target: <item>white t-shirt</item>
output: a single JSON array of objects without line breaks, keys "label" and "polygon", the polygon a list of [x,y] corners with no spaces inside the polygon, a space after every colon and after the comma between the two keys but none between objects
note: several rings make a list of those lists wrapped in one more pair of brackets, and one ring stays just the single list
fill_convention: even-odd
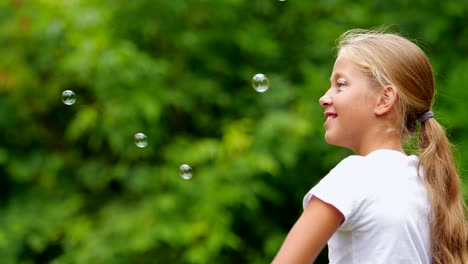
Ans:
[{"label": "white t-shirt", "polygon": [[331,264],[426,264],[431,263],[429,218],[430,210],[430,204],[426,189],[421,178],[417,175],[417,167],[418,159],[415,155],[408,156],[400,152],[382,149],[373,152],[366,156],[350,156],[342,161],[333,169],[315,186],[304,197],[303,205],[304,209],[313,195],[338,209],[344,215],[345,220],[328,242],[329,258]]}]

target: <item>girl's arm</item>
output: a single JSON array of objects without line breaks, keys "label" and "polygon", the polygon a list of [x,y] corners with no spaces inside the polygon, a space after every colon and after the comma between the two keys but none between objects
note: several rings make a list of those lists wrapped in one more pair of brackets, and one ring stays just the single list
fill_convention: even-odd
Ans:
[{"label": "girl's arm", "polygon": [[294,225],[290,231],[273,261],[272,264],[309,264],[313,262],[325,246],[328,240],[338,228],[345,219],[341,212],[331,205],[324,202],[316,197],[312,197],[302,214]]}]

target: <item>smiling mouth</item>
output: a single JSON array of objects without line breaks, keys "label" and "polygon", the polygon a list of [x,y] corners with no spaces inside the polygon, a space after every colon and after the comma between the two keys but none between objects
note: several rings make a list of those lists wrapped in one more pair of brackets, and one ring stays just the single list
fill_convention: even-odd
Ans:
[{"label": "smiling mouth", "polygon": [[336,118],[338,116],[335,114],[327,114],[326,119],[326,121],[328,121]]}]

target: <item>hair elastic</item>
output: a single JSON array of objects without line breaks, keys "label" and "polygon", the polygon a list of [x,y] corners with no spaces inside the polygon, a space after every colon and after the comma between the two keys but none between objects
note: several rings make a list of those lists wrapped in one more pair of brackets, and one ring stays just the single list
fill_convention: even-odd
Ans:
[{"label": "hair elastic", "polygon": [[424,123],[431,118],[434,118],[434,115],[432,111],[427,111],[427,112],[423,114],[419,119],[418,117],[418,121],[421,123]]}]

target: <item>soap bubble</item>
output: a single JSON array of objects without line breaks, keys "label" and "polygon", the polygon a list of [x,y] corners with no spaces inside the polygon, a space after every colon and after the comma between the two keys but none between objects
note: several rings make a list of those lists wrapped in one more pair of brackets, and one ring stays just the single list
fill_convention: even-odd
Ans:
[{"label": "soap bubble", "polygon": [[252,79],[252,87],[258,92],[265,92],[269,87],[269,80],[264,74],[261,73],[255,74]]},{"label": "soap bubble", "polygon": [[147,136],[145,134],[141,133],[136,133],[134,136],[134,141],[137,146],[141,148],[143,148],[147,146],[148,144],[147,140]]},{"label": "soap bubble", "polygon": [[185,164],[181,164],[183,165],[180,165],[180,175],[183,179],[188,180],[192,178],[192,169],[189,165]]},{"label": "soap bubble", "polygon": [[71,105],[75,103],[76,101],[76,96],[74,92],[70,90],[66,90],[62,92],[62,99],[63,103],[67,105]]}]

